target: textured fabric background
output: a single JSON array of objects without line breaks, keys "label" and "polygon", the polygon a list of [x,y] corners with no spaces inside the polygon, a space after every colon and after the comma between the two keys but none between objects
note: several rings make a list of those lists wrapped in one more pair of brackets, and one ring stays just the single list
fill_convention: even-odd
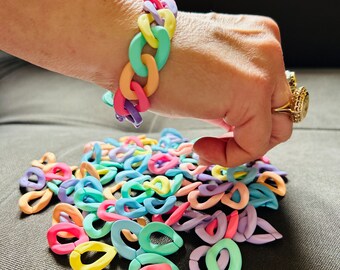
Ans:
[{"label": "textured fabric background", "polygon": [[[185,137],[194,138],[205,135],[220,135],[223,131],[195,120],[176,120],[164,118],[150,114],[145,114],[145,123],[138,131],[127,124],[119,124],[114,120],[112,110],[101,103],[101,96],[104,90],[84,82],[59,75],[39,68],[10,57],[3,57],[0,67],[0,177],[1,184],[0,201],[0,269],[70,269],[67,256],[58,256],[50,252],[46,240],[46,233],[51,223],[52,205],[40,213],[29,216],[21,214],[18,208],[18,201],[20,194],[18,180],[29,166],[32,159],[38,158],[47,151],[55,152],[59,161],[79,165],[83,146],[87,141],[99,140],[109,137],[117,138],[130,134],[144,133],[152,137],[158,137],[159,132],[165,127],[176,127]],[[243,260],[243,269],[285,269],[336,270],[340,269],[339,217],[340,159],[340,111],[339,100],[340,70],[301,70],[297,72],[299,81],[309,88],[311,95],[310,111],[307,118],[301,125],[297,125],[290,141],[277,147],[268,154],[273,164],[289,173],[288,192],[282,200],[278,211],[259,209],[259,216],[265,218],[283,235],[283,239],[270,244],[260,246],[244,243],[240,244]],[[188,269],[188,260],[191,250],[204,243],[193,234],[182,234],[185,240],[185,246],[177,253],[169,257],[183,270]],[[116,258],[112,261],[110,269],[128,269],[128,261]]]}]

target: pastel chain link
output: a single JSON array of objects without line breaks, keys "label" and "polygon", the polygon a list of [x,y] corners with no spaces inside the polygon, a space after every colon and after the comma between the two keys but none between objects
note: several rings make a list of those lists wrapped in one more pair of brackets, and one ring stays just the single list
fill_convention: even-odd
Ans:
[{"label": "pastel chain link", "polygon": [[[119,122],[126,120],[132,123],[135,127],[139,127],[142,123],[142,118],[140,113],[147,111],[150,107],[149,97],[154,94],[159,85],[159,72],[165,65],[169,57],[171,44],[170,40],[173,38],[176,27],[177,8],[176,3],[172,0],[161,1],[157,0],[144,0],[143,10],[147,13],[140,15],[137,21],[140,32],[136,34],[130,43],[128,52],[129,62],[124,66],[119,79],[119,86],[114,95],[109,91],[103,95],[102,100],[106,105],[113,106],[116,114],[116,118]],[[146,44],[157,50],[155,56],[142,53],[143,49]],[[132,79],[136,75],[147,78],[146,84],[142,86],[137,82]]]},{"label": "pastel chain link", "polygon": [[[242,257],[237,243],[265,244],[282,238],[281,234],[265,220],[258,217],[256,208],[262,207],[278,209],[278,197],[287,194],[284,178],[287,174],[276,168],[265,158],[234,168],[226,168],[218,165],[210,166],[198,166],[198,156],[193,151],[193,145],[175,129],[163,129],[160,140],[148,138],[144,135],[126,136],[116,140],[111,138],[86,144],[80,166],[70,166],[64,163],[58,162],[54,154],[49,152],[43,155],[40,159],[32,161],[33,167],[29,168],[19,180],[20,189],[24,194],[19,200],[19,208],[26,214],[35,214],[47,207],[53,197],[58,198],[61,202],[54,207],[52,217],[52,226],[47,233],[48,244],[55,254],[69,254],[70,264],[73,269],[102,269],[107,267],[117,256],[131,261],[129,269],[179,269],[166,256],[180,252],[184,244],[181,233],[191,231],[206,244],[195,249],[190,256],[189,269],[199,269],[198,261],[205,256],[206,268],[211,269],[241,269]],[[102,257],[88,264],[82,264],[81,255],[88,251],[104,253]],[[172,240],[168,243],[159,243],[150,236],[160,232]],[[125,242],[138,242],[140,248],[134,249]],[[99,241],[109,235],[112,245]],[[207,214],[202,211],[215,208],[214,214]],[[265,232],[261,234],[255,233],[257,226]],[[66,243],[58,242],[60,238],[68,239]],[[31,206],[31,200],[38,200]],[[225,210],[232,210],[227,216]]]}]

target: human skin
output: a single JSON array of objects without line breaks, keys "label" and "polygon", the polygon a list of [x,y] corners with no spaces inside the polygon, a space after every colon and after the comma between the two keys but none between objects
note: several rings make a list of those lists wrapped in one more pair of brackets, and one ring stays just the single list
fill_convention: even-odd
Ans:
[{"label": "human skin", "polygon": [[[179,12],[175,35],[172,40],[170,57],[160,73],[160,84],[158,89],[150,98],[152,112],[171,117],[188,117],[197,118],[219,126],[226,132],[233,125],[233,136],[216,138],[210,137],[200,138],[193,147],[199,155],[201,164],[218,164],[231,167],[256,159],[278,144],[285,141],[291,136],[292,122],[286,114],[273,113],[272,109],[287,103],[291,94],[285,76],[279,29],[276,23],[270,18],[258,16],[218,14],[214,13],[202,14]],[[23,0],[14,1],[4,0],[0,12],[0,49],[44,68],[69,76],[88,81],[115,92],[118,87],[119,76],[128,59],[128,47],[131,40],[139,31],[136,23],[138,16],[142,13],[143,1],[139,0],[84,1],[80,0],[69,1],[65,0],[47,1],[32,0],[28,2]],[[144,48],[147,53],[155,54],[152,48]],[[134,77],[142,84],[146,82],[144,78]]]}]

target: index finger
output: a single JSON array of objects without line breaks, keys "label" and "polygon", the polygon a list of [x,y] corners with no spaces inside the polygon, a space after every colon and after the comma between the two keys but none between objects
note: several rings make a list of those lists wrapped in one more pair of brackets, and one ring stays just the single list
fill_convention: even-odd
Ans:
[{"label": "index finger", "polygon": [[194,150],[203,160],[212,164],[217,164],[228,167],[234,167],[256,159],[264,155],[269,150],[271,138],[272,128],[271,107],[270,105],[264,106],[258,110],[256,114],[252,116],[239,126],[235,126],[233,138],[225,138],[205,137],[198,139],[194,145]]}]

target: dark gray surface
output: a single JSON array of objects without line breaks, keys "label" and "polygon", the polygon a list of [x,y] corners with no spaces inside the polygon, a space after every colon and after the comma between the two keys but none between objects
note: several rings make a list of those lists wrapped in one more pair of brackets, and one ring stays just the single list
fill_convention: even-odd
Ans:
[{"label": "dark gray surface", "polygon": [[[117,138],[129,134],[144,133],[152,137],[158,137],[158,132],[165,127],[175,127],[190,139],[205,135],[220,135],[222,131],[199,121],[177,120],[167,119],[149,114],[145,115],[146,120],[141,129],[136,130],[127,124],[120,125],[114,121],[112,110],[101,104],[100,98],[104,90],[92,85],[31,66],[16,60],[20,68],[10,70],[4,66],[0,66],[0,73],[5,74],[0,81],[0,173],[1,177],[0,208],[1,225],[0,234],[0,269],[69,269],[67,257],[54,255],[47,249],[46,232],[50,225],[51,219],[52,207],[38,214],[30,216],[22,216],[18,208],[19,189],[17,180],[29,166],[31,160],[38,158],[46,151],[53,151],[57,156],[58,160],[72,164],[79,164],[82,148],[86,142],[111,137]],[[282,200],[278,211],[264,210],[259,211],[259,215],[269,221],[283,234],[284,238],[271,244],[260,246],[240,244],[243,260],[244,269],[340,269],[339,219],[340,157],[339,91],[340,77],[340,70],[302,70],[297,72],[299,81],[307,86],[311,93],[311,105],[308,117],[301,125],[296,126],[291,140],[271,151],[269,155],[274,165],[289,173],[288,191],[286,197]],[[179,254],[170,257],[183,270],[187,269],[188,257],[192,249],[202,243],[194,235],[184,235],[186,247],[181,249]],[[127,269],[127,262],[116,258],[111,264],[113,269]]]}]

